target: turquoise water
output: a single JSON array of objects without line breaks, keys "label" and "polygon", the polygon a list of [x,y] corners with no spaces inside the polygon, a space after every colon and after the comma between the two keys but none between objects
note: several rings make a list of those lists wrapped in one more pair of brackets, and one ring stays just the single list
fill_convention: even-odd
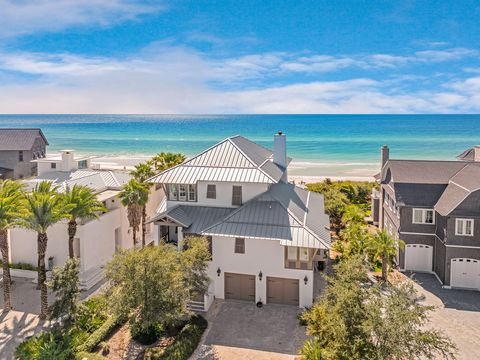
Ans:
[{"label": "turquoise water", "polygon": [[198,116],[176,115],[0,115],[0,127],[41,127],[50,142],[49,152],[71,147],[81,153],[110,156],[147,155],[162,151],[176,151],[192,155],[228,136],[240,134],[271,148],[273,134],[279,130],[286,132],[288,152],[295,162],[292,171],[304,175],[366,175],[376,171],[380,146],[387,143],[391,149],[391,156],[396,158],[451,159],[467,148],[480,143],[480,115],[208,115]]}]

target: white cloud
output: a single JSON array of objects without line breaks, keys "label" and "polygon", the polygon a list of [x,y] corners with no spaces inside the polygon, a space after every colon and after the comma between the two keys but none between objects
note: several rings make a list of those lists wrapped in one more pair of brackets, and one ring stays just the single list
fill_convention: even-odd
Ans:
[{"label": "white cloud", "polygon": [[122,21],[134,19],[141,15],[161,10],[163,7],[157,4],[142,4],[129,0],[11,0],[0,0],[0,17],[1,21],[0,32],[0,37],[8,37],[34,33],[41,31],[58,31],[69,27],[76,26],[96,25],[105,26]]}]

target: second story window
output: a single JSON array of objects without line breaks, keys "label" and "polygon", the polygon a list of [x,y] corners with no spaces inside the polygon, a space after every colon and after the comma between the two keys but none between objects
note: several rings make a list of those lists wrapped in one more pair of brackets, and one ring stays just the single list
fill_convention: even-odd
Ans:
[{"label": "second story window", "polygon": [[177,185],[175,184],[168,184],[168,200],[170,200],[174,201],[178,200],[178,196]]},{"label": "second story window", "polygon": [[243,238],[235,238],[235,253],[238,254],[244,254],[245,252],[245,239]]},{"label": "second story window", "polygon": [[23,151],[19,151],[18,156],[19,154],[19,162],[23,162],[24,160],[24,156]]},{"label": "second story window", "polygon": [[179,201],[186,201],[187,199],[187,185],[181,184],[179,186]]},{"label": "second story window", "polygon": [[475,234],[473,233],[474,227],[474,220],[472,219],[456,219],[455,228],[455,235],[466,236],[472,236]]},{"label": "second story window", "polygon": [[188,201],[196,201],[196,186],[191,184],[192,185],[188,185]]},{"label": "second story window", "polygon": [[242,205],[242,187],[240,186],[233,186],[232,189],[232,205],[238,206]]},{"label": "second story window", "polygon": [[216,185],[212,184],[208,184],[207,187],[207,191],[206,198],[209,199],[216,199]]},{"label": "second story window", "polygon": [[166,184],[168,199],[170,201],[185,201],[183,202],[189,201],[191,202],[196,201],[196,185],[192,184]]},{"label": "second story window", "polygon": [[416,224],[434,224],[435,222],[434,210],[432,209],[413,209],[413,223]]}]

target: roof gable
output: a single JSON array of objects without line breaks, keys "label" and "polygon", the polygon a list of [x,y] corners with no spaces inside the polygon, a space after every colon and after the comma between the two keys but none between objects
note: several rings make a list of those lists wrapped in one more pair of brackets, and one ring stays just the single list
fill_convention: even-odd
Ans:
[{"label": "roof gable", "polygon": [[40,128],[0,128],[0,151],[26,151],[31,150],[34,145],[35,141],[40,136],[47,146],[48,142]]}]

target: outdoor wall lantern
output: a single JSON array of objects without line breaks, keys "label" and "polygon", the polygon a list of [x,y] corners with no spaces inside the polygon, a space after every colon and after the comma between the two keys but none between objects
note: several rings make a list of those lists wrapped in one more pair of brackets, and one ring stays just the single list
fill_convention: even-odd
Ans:
[{"label": "outdoor wall lantern", "polygon": [[306,276],[305,275],[304,280],[305,285],[307,285],[308,281],[308,277]]},{"label": "outdoor wall lantern", "polygon": [[221,270],[218,266],[217,271],[217,275],[220,276],[221,272]]},{"label": "outdoor wall lantern", "polygon": [[260,271],[258,275],[260,282],[262,280],[263,276],[262,271]]}]

